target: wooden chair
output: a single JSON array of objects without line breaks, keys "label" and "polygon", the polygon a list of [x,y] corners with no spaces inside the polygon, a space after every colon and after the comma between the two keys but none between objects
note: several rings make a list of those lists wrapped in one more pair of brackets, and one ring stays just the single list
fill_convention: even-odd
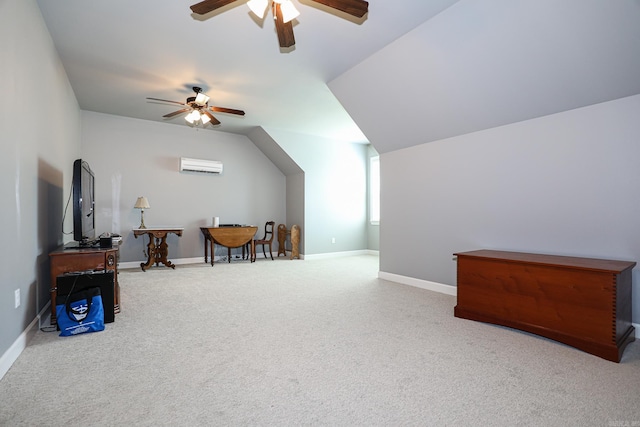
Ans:
[{"label": "wooden chair", "polygon": [[[266,259],[265,245],[268,245],[270,254],[272,260],[274,260],[272,253],[272,244],[274,236],[274,231],[275,221],[268,221],[265,225],[265,231],[263,239],[254,239],[254,248],[258,246],[262,244],[263,254]],[[255,249],[254,249],[252,262],[255,261],[256,257]]]}]

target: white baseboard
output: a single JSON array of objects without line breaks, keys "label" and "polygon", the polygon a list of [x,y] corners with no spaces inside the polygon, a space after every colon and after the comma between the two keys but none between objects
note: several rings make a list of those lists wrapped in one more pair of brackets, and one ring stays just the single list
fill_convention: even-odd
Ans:
[{"label": "white baseboard", "polygon": [[455,286],[438,283],[395,274],[379,271],[378,276],[380,279],[391,281],[402,284],[412,286],[453,296],[457,296],[457,287]]},{"label": "white baseboard", "polygon": [[38,329],[37,327],[40,323],[40,319],[43,319],[45,313],[49,310],[50,302],[49,302],[21,334],[6,352],[0,358],[0,380],[2,379],[26,347],[28,343]]},{"label": "white baseboard", "polygon": [[317,254],[310,254],[303,257],[303,259],[314,260],[319,259],[323,259],[339,257],[343,257],[365,255],[377,255],[379,251],[367,250],[357,250],[353,251],[348,251],[327,253]]}]

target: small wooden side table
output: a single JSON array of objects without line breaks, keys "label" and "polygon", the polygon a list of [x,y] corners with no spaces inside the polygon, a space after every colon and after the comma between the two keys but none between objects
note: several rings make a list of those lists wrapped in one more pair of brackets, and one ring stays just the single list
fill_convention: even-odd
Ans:
[{"label": "small wooden side table", "polygon": [[210,246],[211,252],[211,265],[214,266],[214,243],[228,248],[228,261],[231,262],[231,248],[243,247],[243,260],[246,245],[250,245],[249,256],[251,262],[254,262],[255,254],[255,246],[253,238],[258,228],[255,226],[221,226],[219,227],[200,227],[201,231],[204,236],[204,259],[206,264],[208,257],[208,246]]},{"label": "small wooden side table", "polygon": [[155,228],[133,229],[134,237],[142,236],[146,234],[149,235],[149,242],[147,247],[148,258],[146,263],[139,264],[144,272],[154,264],[157,266],[161,263],[168,267],[175,269],[175,265],[167,259],[168,251],[168,245],[166,242],[167,234],[172,233],[181,236],[184,228],[176,228],[165,227],[161,228]]}]

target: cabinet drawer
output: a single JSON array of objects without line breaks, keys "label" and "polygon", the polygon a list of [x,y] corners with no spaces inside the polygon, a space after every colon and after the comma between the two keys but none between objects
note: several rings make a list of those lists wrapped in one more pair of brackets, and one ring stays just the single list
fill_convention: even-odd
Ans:
[{"label": "cabinet drawer", "polygon": [[97,252],[95,253],[81,253],[59,257],[56,260],[56,271],[61,274],[71,272],[87,270],[87,266],[91,266],[93,270],[105,270],[105,254]]}]

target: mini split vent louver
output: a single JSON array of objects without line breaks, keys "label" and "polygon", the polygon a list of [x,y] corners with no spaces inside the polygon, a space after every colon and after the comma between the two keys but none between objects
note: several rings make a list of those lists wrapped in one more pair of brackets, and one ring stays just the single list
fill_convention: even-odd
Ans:
[{"label": "mini split vent louver", "polygon": [[221,174],[223,171],[223,164],[219,161],[188,158],[181,157],[180,162],[180,171],[191,172],[205,173],[214,174]]}]

